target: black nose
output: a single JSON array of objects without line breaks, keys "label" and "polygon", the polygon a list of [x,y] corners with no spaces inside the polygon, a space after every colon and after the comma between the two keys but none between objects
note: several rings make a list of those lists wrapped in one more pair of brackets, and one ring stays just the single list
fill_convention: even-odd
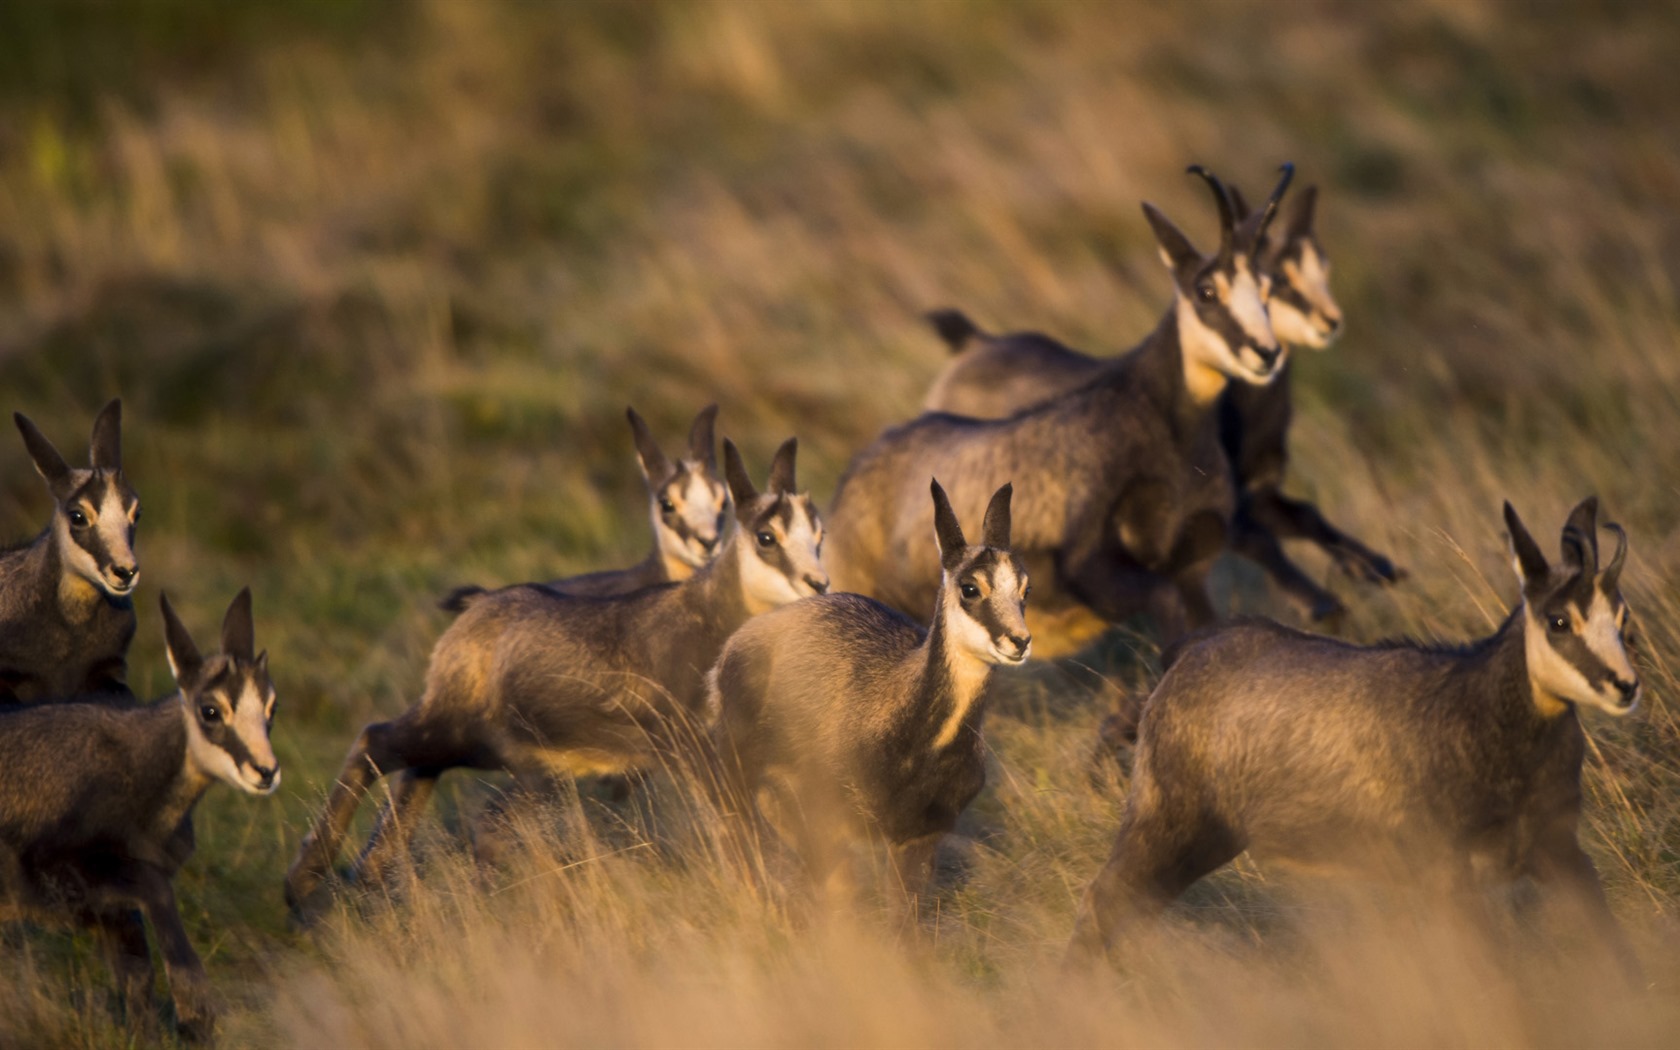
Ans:
[{"label": "black nose", "polygon": [[112,573],[123,583],[131,582],[137,574],[137,566],[121,566],[113,565],[111,568]]},{"label": "black nose", "polygon": [[1010,634],[1006,636],[1008,641],[1013,645],[1017,653],[1022,653],[1026,652],[1030,645],[1032,640],[1030,635],[1018,635]]},{"label": "black nose", "polygon": [[1342,324],[1342,320],[1335,318],[1326,318],[1326,328],[1327,334],[1334,334],[1339,331]]},{"label": "black nose", "polygon": [[830,585],[829,579],[823,577],[819,577],[808,575],[803,578],[807,585],[811,587],[817,594],[826,594]]},{"label": "black nose", "polygon": [[719,536],[715,536],[708,538],[700,537],[696,537],[696,541],[702,546],[705,551],[709,553],[714,551],[719,542]]},{"label": "black nose", "polygon": [[1631,705],[1634,701],[1639,689],[1639,681],[1626,682],[1616,679],[1613,684],[1620,694],[1624,704]]},{"label": "black nose", "polygon": [[1254,351],[1261,359],[1264,364],[1269,368],[1275,364],[1281,353],[1281,347],[1265,348],[1255,344],[1251,344],[1251,347]]},{"label": "black nose", "polygon": [[253,765],[253,770],[258,774],[260,787],[264,788],[271,787],[278,772],[278,766],[265,767],[261,766]]}]

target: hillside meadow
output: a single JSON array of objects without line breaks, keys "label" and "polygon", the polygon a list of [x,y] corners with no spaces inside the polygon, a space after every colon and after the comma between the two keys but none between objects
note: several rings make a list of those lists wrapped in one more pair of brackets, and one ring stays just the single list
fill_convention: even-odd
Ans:
[{"label": "hillside meadow", "polygon": [[[227,1046],[1672,1044],[1680,1034],[1680,681],[1680,487],[1672,459],[1680,441],[1680,21],[1665,5],[1489,2],[1116,4],[838,0],[573,4],[155,1],[0,8],[0,393],[77,459],[99,404],[123,396],[127,474],[142,494],[140,623],[129,680],[143,696],[168,692],[157,591],[205,638],[236,589],[249,583],[282,701],[274,735],[285,782],[266,800],[213,791],[198,808],[198,852],[177,882],[189,929],[223,1001]],[[1079,895],[1106,855],[1126,786],[1114,767],[1090,762],[1099,717],[1150,686],[1159,664],[1148,623],[1124,624],[1079,657],[1004,675],[988,715],[991,782],[943,858],[940,890],[912,931],[873,910],[841,919],[815,913],[798,887],[764,889],[745,875],[780,860],[731,855],[686,780],[662,776],[644,801],[618,804],[590,785],[524,822],[531,849],[506,869],[475,870],[461,826],[497,778],[453,774],[421,835],[419,873],[394,900],[351,898],[309,935],[288,928],[280,877],[357,727],[414,701],[451,586],[542,578],[634,562],[651,542],[623,410],[633,403],[672,446],[708,400],[759,476],[782,438],[799,436],[801,479],[824,505],[852,452],[915,409],[946,352],[919,314],[951,304],[991,329],[1037,328],[1094,351],[1120,352],[1150,330],[1171,293],[1137,204],[1151,199],[1205,245],[1216,227],[1191,161],[1256,189],[1287,159],[1321,189],[1319,226],[1348,328],[1334,348],[1299,360],[1291,488],[1409,570],[1382,591],[1336,577],[1316,551],[1293,552],[1347,600],[1346,637],[1460,639],[1491,631],[1516,597],[1498,507],[1508,497],[1549,549],[1574,502],[1594,491],[1632,539],[1625,578],[1648,699],[1628,721],[1591,716],[1584,841],[1650,971],[1650,989],[1625,989],[1585,946],[1524,939],[1491,949],[1438,915],[1302,887],[1244,861],[1198,887],[1125,971],[1063,975],[1058,967]],[[111,984],[91,940],[17,926],[0,935],[0,1044],[105,1047],[164,1038],[115,1027]],[[39,531],[49,504],[19,441],[0,439],[0,540]],[[1251,566],[1227,561],[1216,580],[1228,608],[1302,622]]]}]

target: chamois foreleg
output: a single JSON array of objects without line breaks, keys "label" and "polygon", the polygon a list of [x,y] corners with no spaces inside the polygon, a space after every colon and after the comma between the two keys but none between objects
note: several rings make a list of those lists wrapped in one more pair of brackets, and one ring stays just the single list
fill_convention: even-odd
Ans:
[{"label": "chamois foreleg", "polygon": [[1578,844],[1574,827],[1561,827],[1545,838],[1537,847],[1532,874],[1550,899],[1545,903],[1562,905],[1570,910],[1569,918],[1584,925],[1614,956],[1625,978],[1637,987],[1645,984],[1644,970],[1624,931],[1611,910],[1599,875],[1591,860]]},{"label": "chamois foreleg", "polygon": [[1342,571],[1351,577],[1373,583],[1393,583],[1405,575],[1392,561],[1330,524],[1314,504],[1285,496],[1274,487],[1246,493],[1243,499],[1252,518],[1280,539],[1303,539],[1311,542],[1327,552]]},{"label": "chamois foreleg", "polygon": [[115,978],[119,1003],[125,1020],[130,1026],[145,1025],[152,1017],[151,996],[155,978],[142,913],[132,907],[118,909],[91,911],[84,915],[84,920],[96,933],[102,952]]},{"label": "chamois foreleg", "polygon": [[1346,609],[1336,596],[1316,583],[1287,556],[1277,536],[1253,517],[1246,502],[1240,505],[1233,520],[1233,548],[1235,552],[1260,566],[1289,596],[1307,609],[1313,621],[1327,621],[1341,615]]},{"label": "chamois foreleg", "polygon": [[[216,1011],[209,981],[201,961],[188,936],[180,916],[173,886],[169,875],[150,865],[132,862],[118,877],[122,894],[137,900],[156,937],[168,980],[178,1028],[191,1040],[207,1039],[214,1027]],[[122,934],[126,938],[133,936],[130,928]]]}]

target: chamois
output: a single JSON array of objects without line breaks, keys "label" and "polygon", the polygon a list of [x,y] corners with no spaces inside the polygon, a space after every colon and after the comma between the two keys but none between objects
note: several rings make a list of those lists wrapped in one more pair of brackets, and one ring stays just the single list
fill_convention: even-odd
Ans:
[{"label": "chamois", "polygon": [[[728,491],[718,474],[714,428],[718,407],[714,404],[703,409],[693,421],[688,438],[688,455],[672,462],[660,448],[642,417],[632,407],[626,408],[641,470],[648,491],[655,546],[641,562],[624,569],[602,571],[550,581],[547,586],[563,593],[578,595],[622,595],[653,585],[684,580],[710,561],[720,546],[728,520]],[[440,601],[440,608],[459,614],[472,599],[487,592],[485,588],[471,585],[457,588]]]},{"label": "chamois", "polygon": [[[1274,381],[1263,386],[1238,384],[1228,387],[1219,402],[1220,435],[1239,490],[1232,522],[1232,549],[1258,564],[1316,620],[1328,620],[1343,611],[1342,602],[1289,560],[1279,541],[1305,538],[1325,550],[1345,574],[1370,582],[1394,582],[1401,574],[1390,560],[1330,524],[1313,503],[1285,496],[1281,490],[1288,462],[1287,434],[1292,415],[1292,361],[1286,359]],[[1039,333],[1021,332],[998,336],[984,333],[958,310],[939,310],[928,317],[955,356],[935,379],[924,404],[925,409],[984,418],[1003,418],[1090,381],[1106,363]],[[1330,263],[1315,230],[1316,187],[1308,186],[1288,207],[1281,238],[1262,237],[1256,259],[1267,290],[1267,311],[1275,334],[1283,344],[1321,350],[1328,348],[1340,332],[1343,317],[1329,287]],[[1238,190],[1228,186],[1239,222],[1250,214]]]},{"label": "chamois", "polygon": [[409,827],[443,772],[456,767],[510,771],[541,786],[557,775],[638,772],[678,745],[706,700],[704,678],[731,633],[755,614],[829,589],[820,556],[824,528],[808,494],[795,491],[796,440],[790,438],[775,454],[766,492],[755,490],[734,444],[725,439],[725,471],[737,518],[716,558],[688,579],[617,596],[573,596],[536,583],[509,587],[473,598],[434,647],[421,700],[398,718],[365,726],[350,749],[324,809],[304,840],[286,879],[287,898],[297,916],[308,919],[321,902],[320,890],[335,861],[350,820],[370,785],[385,774],[403,771],[359,869],[362,874],[383,872],[389,858],[403,850]]},{"label": "chamois", "polygon": [[1621,527],[1607,524],[1617,543],[1608,565],[1599,570],[1595,498],[1574,507],[1562,532],[1562,564],[1551,566],[1508,502],[1503,512],[1522,595],[1493,635],[1455,648],[1404,642],[1359,646],[1261,621],[1225,627],[1185,642],[1144,707],[1131,787],[1111,857],[1085,895],[1074,939],[1075,954],[1099,951],[1156,914],[1193,883],[1246,849],[1258,859],[1347,866],[1465,892],[1481,879],[1530,877],[1570,897],[1633,973],[1637,966],[1607,905],[1595,868],[1577,842],[1584,740],[1576,709],[1584,704],[1620,717],[1634,710],[1641,688],[1623,640],[1627,611],[1618,587],[1628,545]]},{"label": "chamois", "polygon": [[138,498],[121,471],[121,400],[112,400],[98,413],[93,426],[89,468],[72,468],[30,419],[18,413],[13,416],[35,466],[56,503],[51,522],[32,542],[0,552],[0,704],[95,693],[132,696],[126,684],[126,655],[136,624],[131,598],[139,577],[133,542],[140,511]]},{"label": "chamois", "polygon": [[1155,330],[1133,351],[1105,365],[1086,385],[1003,420],[979,420],[935,412],[888,430],[853,460],[840,483],[830,518],[836,588],[871,595],[918,619],[934,606],[938,586],[930,513],[915,491],[929,472],[946,479],[953,504],[961,514],[978,514],[988,494],[1011,478],[1017,487],[1014,540],[1033,572],[1111,623],[1147,609],[1154,611],[1166,636],[1215,617],[1204,577],[1222,547],[1235,498],[1213,408],[1229,379],[1262,384],[1274,376],[1284,354],[1268,323],[1253,263],[1255,249],[1292,175],[1288,164],[1265,208],[1239,227],[1219,181],[1197,166],[1190,170],[1208,182],[1221,218],[1219,251],[1206,257],[1152,204],[1142,206],[1174,279],[1174,303]]},{"label": "chamois", "polygon": [[191,1035],[207,1035],[215,1016],[206,974],[181,922],[171,881],[181,865],[175,842],[202,793],[218,779],[255,796],[273,793],[281,774],[268,737],[276,705],[265,653],[255,655],[250,592],[246,588],[231,602],[223,622],[220,652],[203,658],[165,597],[160,598],[169,660],[179,691],[150,705],[68,700],[0,709],[0,908],[9,917],[65,916],[96,929],[130,1011],[149,1001],[154,978],[143,918],[149,920],[167,971],[178,1024]]},{"label": "chamois", "polygon": [[942,581],[928,630],[879,602],[857,594],[835,593],[788,605],[748,622],[729,640],[710,678],[711,704],[719,712],[715,738],[725,774],[745,805],[754,806],[782,839],[798,850],[818,884],[841,868],[848,843],[877,836],[888,844],[901,887],[912,901],[926,888],[937,844],[984,785],[983,696],[994,664],[1020,665],[1031,651],[1024,613],[1029,584],[1025,566],[1009,552],[1011,486],[995,492],[985,513],[980,546],[970,546],[938,480],[930,485]]}]

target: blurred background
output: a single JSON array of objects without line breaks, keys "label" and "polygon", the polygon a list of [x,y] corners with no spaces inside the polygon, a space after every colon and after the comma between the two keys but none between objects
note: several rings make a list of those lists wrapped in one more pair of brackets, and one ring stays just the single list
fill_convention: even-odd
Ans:
[{"label": "blurred background", "polygon": [[[1285,159],[1320,190],[1319,227],[1348,326],[1334,349],[1299,361],[1292,490],[1405,566],[1412,578],[1383,593],[1333,580],[1352,610],[1347,634],[1463,637],[1492,627],[1513,599],[1497,508],[1509,497],[1548,544],[1573,501],[1596,491],[1633,539],[1626,585],[1638,617],[1652,701],[1639,721],[1604,732],[1593,759],[1594,847],[1620,904],[1671,922],[1680,890],[1671,691],[1680,627],[1680,485],[1680,19],[1673,4],[1437,2],[1006,3],[1001,0],[529,3],[488,0],[125,0],[0,4],[0,391],[78,461],[99,404],[123,396],[128,474],[143,497],[141,621],[130,680],[150,696],[168,690],[154,595],[165,587],[200,632],[248,582],[281,689],[285,796],[272,808],[212,797],[189,907],[198,931],[222,936],[209,965],[249,977],[287,941],[277,906],[278,870],[357,725],[410,703],[443,618],[431,601],[459,582],[501,583],[631,563],[648,548],[645,504],[622,412],[633,403],[670,446],[709,400],[758,473],[781,438],[799,436],[802,480],[825,506],[849,457],[885,426],[912,416],[946,352],[919,315],[956,305],[990,330],[1039,329],[1094,352],[1120,352],[1150,330],[1171,296],[1138,202],[1153,200],[1204,246],[1217,236],[1206,193],[1183,169],[1198,161],[1259,196]],[[1046,702],[998,716],[994,746],[1032,781],[1089,738],[1091,681],[1053,668],[1029,680]],[[49,506],[17,441],[0,454],[0,535],[33,536]],[[1070,895],[1094,868],[1119,798],[1083,787],[1091,831],[1067,857]],[[1118,690],[1147,687],[1152,653],[1143,636],[1087,660]],[[1225,567],[1219,584],[1231,607],[1299,619],[1250,569]],[[1046,904],[1045,944],[1073,904]],[[253,915],[260,932],[227,932],[230,914]],[[1071,689],[1079,714],[1043,714]]]}]

